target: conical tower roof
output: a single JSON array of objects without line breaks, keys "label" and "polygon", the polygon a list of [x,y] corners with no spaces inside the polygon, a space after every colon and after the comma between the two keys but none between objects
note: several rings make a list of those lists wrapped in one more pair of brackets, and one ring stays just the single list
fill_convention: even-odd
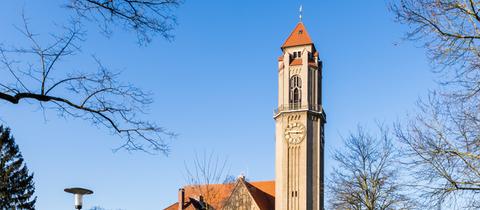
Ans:
[{"label": "conical tower roof", "polygon": [[282,48],[290,47],[295,46],[304,45],[313,44],[313,43],[303,23],[301,22],[299,22],[289,36],[282,46]]}]

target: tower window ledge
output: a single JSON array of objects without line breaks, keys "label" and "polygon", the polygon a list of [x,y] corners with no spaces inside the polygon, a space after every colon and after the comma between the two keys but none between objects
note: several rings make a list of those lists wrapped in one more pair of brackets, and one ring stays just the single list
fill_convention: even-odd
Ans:
[{"label": "tower window ledge", "polygon": [[301,65],[302,65],[302,59],[294,59],[290,62],[290,66]]},{"label": "tower window ledge", "polygon": [[282,105],[278,107],[278,108],[274,110],[274,115],[276,116],[282,112],[303,111],[312,111],[318,113],[322,113],[323,111],[323,109],[321,105],[305,105],[293,104],[289,104],[287,105]]}]

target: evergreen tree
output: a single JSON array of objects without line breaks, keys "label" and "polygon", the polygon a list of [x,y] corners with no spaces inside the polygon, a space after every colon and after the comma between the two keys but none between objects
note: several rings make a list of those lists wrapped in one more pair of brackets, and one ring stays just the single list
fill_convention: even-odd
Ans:
[{"label": "evergreen tree", "polygon": [[22,156],[17,145],[15,144],[14,139],[10,134],[10,129],[0,126],[0,209],[34,209],[36,199],[33,195],[35,190],[33,180],[33,174],[29,174],[26,165],[24,164]]}]

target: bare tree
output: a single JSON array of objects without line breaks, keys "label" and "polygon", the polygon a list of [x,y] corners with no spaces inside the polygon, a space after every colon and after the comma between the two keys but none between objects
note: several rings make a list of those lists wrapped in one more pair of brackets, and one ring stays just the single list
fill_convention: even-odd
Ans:
[{"label": "bare tree", "polygon": [[416,181],[413,185],[425,204],[436,206],[445,206],[451,209],[480,209],[480,111],[470,104],[460,103],[448,103],[444,101],[450,99],[433,94],[428,101],[419,103],[421,112],[404,126],[396,125],[396,134],[405,145],[406,162]]},{"label": "bare tree", "polygon": [[[213,152],[209,153],[205,152],[200,156],[196,153],[192,163],[189,165],[185,164],[186,176],[186,180],[189,187],[193,189],[198,196],[202,196],[207,203],[207,204],[211,201],[218,201],[224,192],[222,191],[221,187],[218,187],[219,184],[234,184],[235,179],[228,175],[227,167],[228,161],[226,158],[223,158]],[[207,205],[207,209],[211,209],[211,206]]]},{"label": "bare tree", "polygon": [[104,32],[110,33],[110,24],[122,26],[126,29],[136,32],[140,43],[149,43],[154,35],[159,35],[168,40],[173,38],[172,30],[176,24],[176,18],[173,12],[173,9],[179,6],[182,2],[181,0],[69,0],[65,7],[72,9],[79,17],[97,22]]},{"label": "bare tree", "polygon": [[433,63],[436,68],[435,72],[441,73],[441,78],[440,83],[449,87],[448,95],[455,100],[462,100],[475,97],[477,101],[480,100],[480,27],[479,1],[475,0],[398,0],[393,3],[391,8],[395,15],[398,22],[408,25],[411,29],[407,34],[407,38],[416,42],[422,43],[424,47],[428,50],[428,54]]},{"label": "bare tree", "polygon": [[351,133],[344,141],[344,146],[341,150],[337,150],[332,158],[339,164],[334,170],[327,185],[330,193],[330,197],[329,201],[331,209],[374,210],[409,209],[413,208],[413,204],[403,193],[403,189],[400,183],[398,174],[399,172],[396,160],[398,154],[393,146],[387,130],[380,126],[380,132],[379,136],[373,136],[367,133],[359,125],[357,133]]},{"label": "bare tree", "polygon": [[41,110],[54,110],[62,117],[71,117],[90,121],[92,124],[105,127],[125,140],[121,147],[128,150],[141,150],[149,152],[168,152],[168,146],[164,140],[175,135],[152,122],[141,120],[142,115],[152,100],[150,94],[139,89],[130,84],[118,81],[119,74],[111,71],[96,58],[94,60],[97,64],[97,69],[88,71],[80,71],[61,65],[62,61],[78,53],[80,49],[80,44],[83,39],[83,33],[80,22],[73,22],[71,26],[65,28],[65,33],[60,35],[53,35],[51,44],[42,45],[39,41],[39,37],[30,31],[27,20],[24,16],[24,26],[19,30],[30,43],[30,47],[20,48],[14,47],[10,48],[0,45],[0,68],[1,72],[0,83],[0,99],[11,104],[18,104],[24,100],[38,105]]},{"label": "bare tree", "polygon": [[475,0],[402,0],[392,4],[392,10],[396,15],[397,21],[408,25],[411,29],[407,36],[410,40],[423,43],[433,64],[436,68],[435,72],[441,73],[440,84],[442,88],[437,92],[430,93],[429,99],[419,102],[420,112],[404,125],[396,125],[396,134],[406,147],[405,155],[411,159],[407,163],[410,167],[416,180],[415,187],[425,204],[463,209],[467,208],[474,209],[480,208],[480,204],[477,200],[480,192],[480,154],[477,149],[480,144],[480,44],[480,32],[479,28],[480,20],[479,8],[480,2]]}]

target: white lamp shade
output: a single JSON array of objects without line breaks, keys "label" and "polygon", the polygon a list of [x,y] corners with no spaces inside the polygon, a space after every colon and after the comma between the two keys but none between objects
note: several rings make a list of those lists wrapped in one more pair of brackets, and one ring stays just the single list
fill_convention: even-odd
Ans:
[{"label": "white lamp shade", "polygon": [[75,206],[82,206],[83,202],[83,195],[81,194],[76,194],[74,195],[75,197]]}]

